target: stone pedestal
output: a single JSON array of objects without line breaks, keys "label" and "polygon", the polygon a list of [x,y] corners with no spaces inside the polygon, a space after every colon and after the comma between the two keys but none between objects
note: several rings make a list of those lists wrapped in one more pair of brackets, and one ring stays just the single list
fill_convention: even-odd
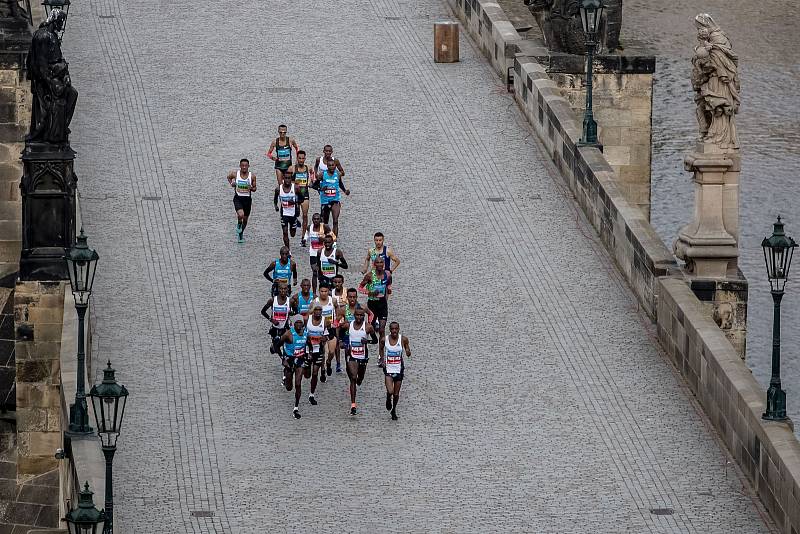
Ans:
[{"label": "stone pedestal", "polygon": [[62,280],[68,278],[64,257],[65,249],[71,248],[75,241],[75,199],[77,179],[73,171],[74,153],[68,146],[57,146],[44,143],[28,143],[22,156],[24,172],[21,184],[22,200],[22,249],[20,261],[20,280]]},{"label": "stone pedestal", "polygon": [[695,184],[695,207],[693,221],[682,228],[674,245],[675,256],[686,262],[687,272],[695,277],[712,279],[737,278],[738,268],[738,191],[740,168],[740,158],[737,150],[724,151],[711,144],[699,143],[694,151],[686,156],[684,163],[686,170],[692,171]]}]

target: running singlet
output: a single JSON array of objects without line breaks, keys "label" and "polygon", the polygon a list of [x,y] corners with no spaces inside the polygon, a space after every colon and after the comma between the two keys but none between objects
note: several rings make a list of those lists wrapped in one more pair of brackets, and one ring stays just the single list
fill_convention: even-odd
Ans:
[{"label": "running singlet", "polygon": [[344,309],[344,319],[349,323],[353,322],[354,320],[354,313],[355,309],[351,309],[349,305],[350,304],[345,304]]},{"label": "running singlet", "polygon": [[336,261],[336,249],[334,245],[333,251],[330,256],[326,254],[324,249],[320,251],[319,260],[320,258],[320,269],[321,275],[328,279],[332,279],[338,272],[338,267],[329,261],[332,260]]},{"label": "running singlet", "polygon": [[302,292],[297,294],[298,300],[298,313],[304,316],[307,316],[312,302],[314,300],[314,296],[313,292],[309,292],[309,299],[303,298]]},{"label": "running singlet", "polygon": [[382,251],[378,252],[374,247],[369,250],[369,255],[371,264],[379,256],[383,258],[386,270],[391,270],[391,260],[387,252],[388,250],[387,245],[383,245]]},{"label": "running singlet", "polygon": [[305,329],[302,335],[301,335],[296,332],[294,327],[291,328],[292,340],[291,348],[288,343],[284,345],[284,350],[287,356],[293,356],[294,358],[301,359],[305,357],[308,333]]},{"label": "running singlet", "polygon": [[355,326],[355,321],[350,323],[349,331],[350,345],[350,356],[355,359],[362,360],[366,358],[366,346],[365,339],[367,338],[366,327],[366,320],[358,330]]},{"label": "running singlet", "polygon": [[307,166],[304,171],[298,171],[296,167],[294,176],[295,184],[299,189],[300,194],[305,194],[308,185],[309,175],[309,170]]},{"label": "running singlet", "polygon": [[273,279],[276,284],[280,281],[285,281],[287,285],[289,285],[292,277],[291,265],[292,260],[290,258],[287,262],[287,264],[282,264],[280,258],[275,259],[275,267],[273,273]]},{"label": "running singlet", "polygon": [[289,192],[284,191],[282,184],[279,190],[279,198],[281,210],[281,215],[287,217],[292,217],[296,216],[296,200],[295,185],[292,184]]},{"label": "running singlet", "polygon": [[333,322],[335,318],[335,307],[333,301],[333,299],[329,296],[327,304],[322,303],[319,298],[315,298],[315,303],[319,305],[322,309],[322,315],[325,320],[325,326],[330,327]]},{"label": "running singlet", "polygon": [[306,328],[309,343],[311,344],[312,349],[312,353],[320,353],[323,339],[326,334],[326,328],[324,319],[317,325],[313,325],[313,317],[309,317]]},{"label": "running singlet", "polygon": [[273,298],[272,311],[272,319],[276,328],[284,328],[289,318],[290,304],[289,306],[289,301],[288,297],[283,305],[278,302],[278,297]]},{"label": "running singlet", "polygon": [[[315,230],[313,225],[314,224],[310,225],[308,230],[309,242],[309,255],[313,257],[317,256],[317,252],[323,249],[324,245],[322,239],[322,233]],[[325,227],[321,225],[322,229]]]},{"label": "running singlet", "polygon": [[333,175],[330,174],[327,169],[322,174],[319,191],[320,195],[320,201],[322,205],[334,202],[340,202],[339,177],[338,169],[334,171]]},{"label": "running singlet", "polygon": [[275,168],[283,170],[288,169],[289,166],[291,166],[291,147],[289,143],[288,136],[287,138],[286,145],[280,145],[280,141],[277,137],[275,142],[276,154]]},{"label": "running singlet", "polygon": [[241,177],[241,171],[237,171],[235,182],[235,191],[237,196],[250,197],[251,195],[252,179],[250,171],[245,179]]},{"label": "running singlet", "polygon": [[374,292],[374,295],[367,298],[370,300],[377,300],[384,299],[386,296],[388,287],[390,280],[388,272],[384,271],[382,279],[378,279],[377,275],[373,269],[372,274],[372,281],[366,286],[369,292]]},{"label": "running singlet", "polygon": [[390,335],[387,335],[385,339],[385,372],[389,374],[401,374],[403,369],[403,358],[402,335],[398,335],[398,339],[397,344],[391,344]]}]

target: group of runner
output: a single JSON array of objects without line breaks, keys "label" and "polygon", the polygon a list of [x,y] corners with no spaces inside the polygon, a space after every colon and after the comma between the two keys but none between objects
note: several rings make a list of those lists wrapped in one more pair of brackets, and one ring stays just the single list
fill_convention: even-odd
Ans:
[{"label": "group of runner", "polygon": [[[388,298],[392,291],[392,276],[401,263],[380,232],[373,234],[374,246],[367,251],[361,270],[362,277],[357,287],[346,288],[343,271],[350,267],[338,245],[342,194],[351,195],[343,181],[346,172],[328,144],[312,166],[307,165],[305,152],[288,133],[286,125],[279,125],[277,138],[273,140],[266,154],[274,163],[276,183],[273,193],[273,206],[279,214],[283,241],[278,257],[268,265],[263,274],[272,284],[271,295],[260,313],[270,321],[271,353],[280,356],[283,370],[281,384],[288,391],[294,391],[293,417],[300,419],[301,381],[310,379],[309,404],[317,405],[317,386],[333,374],[334,359],[336,373],[342,372],[341,357],[343,351],[346,372],[350,382],[350,415],[357,415],[356,392],[364,379],[369,359],[368,344],[378,344],[378,366],[383,368],[386,391],[386,410],[397,420],[397,405],[404,375],[404,357],[411,355],[408,338],[400,333],[400,326],[396,321],[388,324]],[[242,158],[237,171],[231,171],[226,179],[235,191],[234,202],[237,217],[236,238],[242,244],[252,207],[252,194],[257,190],[255,174],[250,171],[250,161]],[[298,266],[289,248],[300,229],[300,248],[308,248],[312,276],[299,281],[300,291],[291,294],[298,284]],[[320,210],[313,213],[309,223],[310,188],[319,192]],[[366,295],[366,307],[359,300],[359,293]]]}]

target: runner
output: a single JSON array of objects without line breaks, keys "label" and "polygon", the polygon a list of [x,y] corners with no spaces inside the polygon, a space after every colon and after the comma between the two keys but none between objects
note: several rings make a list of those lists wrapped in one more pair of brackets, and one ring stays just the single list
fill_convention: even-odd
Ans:
[{"label": "runner", "polygon": [[307,279],[303,279],[300,283],[300,292],[293,295],[290,300],[291,308],[293,313],[301,315],[304,320],[307,319],[310,313],[312,301],[314,300],[314,294],[311,290],[311,282]]},{"label": "runner", "polygon": [[321,221],[321,217],[319,213],[314,213],[312,217],[312,223],[308,230],[308,236],[310,263],[312,270],[312,288],[316,293],[318,285],[318,279],[319,251],[323,249],[324,245],[323,240],[326,235],[331,235],[334,241],[336,240],[336,235],[332,233],[329,227]]},{"label": "runner", "polygon": [[282,381],[287,391],[291,391],[294,384],[295,392],[295,403],[292,415],[297,419],[301,417],[299,410],[299,403],[301,395],[301,382],[304,375],[310,375],[310,363],[306,357],[307,341],[307,335],[303,318],[297,318],[292,327],[281,336],[280,340],[282,344],[284,356],[283,361],[283,377]]},{"label": "runner", "polygon": [[[344,317],[340,314],[340,310],[344,309],[347,298],[346,291],[344,288],[344,277],[340,274],[336,274],[333,278],[333,282],[334,286],[331,293],[336,309],[335,319],[333,325],[337,337],[336,354],[336,362],[337,360],[336,370],[337,374],[341,372],[340,357],[340,352],[342,347],[340,333],[341,328],[344,323]],[[353,319],[351,317],[348,321]]]},{"label": "runner", "polygon": [[278,137],[272,141],[266,156],[275,162],[276,189],[281,185],[283,173],[292,165],[292,147],[296,152],[300,151],[298,145],[294,138],[287,136],[287,126],[282,124],[278,128]]},{"label": "runner", "polygon": [[320,173],[315,174],[313,183],[319,191],[320,197],[321,210],[323,221],[327,224],[332,213],[333,217],[332,227],[335,234],[339,235],[338,224],[339,217],[341,210],[341,199],[340,190],[349,196],[350,192],[343,183],[342,176],[336,167],[335,161],[329,160],[327,163],[327,168]]},{"label": "runner", "polygon": [[289,236],[294,237],[296,232],[298,218],[297,217],[297,205],[299,201],[296,191],[296,187],[293,181],[292,170],[289,169],[284,173],[281,186],[275,191],[274,198],[274,204],[275,210],[280,212],[280,218],[284,245],[288,248],[290,244]]},{"label": "runner", "polygon": [[288,246],[282,246],[279,253],[279,258],[270,263],[262,275],[273,283],[271,293],[273,296],[277,295],[278,287],[280,283],[285,283],[287,288],[291,285],[297,286],[297,271],[296,264],[291,257]]},{"label": "runner", "polygon": [[392,280],[391,274],[385,270],[385,264],[382,256],[378,255],[373,262],[373,269],[365,275],[359,287],[360,290],[367,293],[368,297],[367,307],[375,316],[379,324],[379,334],[381,338],[385,335],[385,325],[388,318],[388,296],[392,292],[391,288]]},{"label": "runner", "polygon": [[[326,368],[327,377],[332,374],[331,362],[337,353],[336,350],[337,340],[335,335],[334,324],[336,320],[336,307],[333,299],[330,295],[330,291],[328,287],[323,286],[319,288],[319,294],[314,300],[312,305],[314,308],[320,307],[325,321],[325,325],[330,333],[330,338],[326,343],[326,353],[327,355]],[[324,372],[321,378],[324,383],[327,380]],[[337,365],[340,360],[337,359]]]},{"label": "runner", "polygon": [[323,241],[324,245],[322,249],[318,251],[317,256],[318,260],[313,267],[317,271],[318,277],[318,281],[320,288],[325,287],[332,289],[334,286],[334,278],[340,268],[347,269],[348,265],[344,256],[341,250],[337,249],[334,243],[334,237],[329,234],[324,236]]},{"label": "runner", "polygon": [[290,310],[289,295],[289,286],[285,283],[279,283],[277,296],[270,297],[260,313],[272,323],[269,332],[272,342],[270,349],[271,354],[281,355],[280,351],[281,345],[280,338],[287,330],[289,323],[289,314]]},{"label": "runner", "polygon": [[[351,415],[356,415],[357,411],[356,396],[357,390],[357,386],[361,385],[365,375],[368,359],[367,343],[377,343],[378,341],[373,326],[367,323],[365,319],[365,309],[358,307],[354,313],[354,320],[347,325],[347,333],[349,337],[349,346],[345,351],[347,362],[347,373],[350,381]],[[366,341],[369,334],[370,340]]]},{"label": "runner", "polygon": [[[358,291],[354,288],[349,288],[346,292],[346,297],[343,302],[340,298],[336,312],[336,316],[338,320],[337,337],[338,341],[337,346],[337,362],[339,362],[339,354],[342,349],[346,350],[349,346],[349,339],[347,325],[355,319],[354,311],[358,308],[364,308],[358,301]],[[372,324],[372,314],[367,310],[368,315],[367,320]],[[341,366],[337,363],[336,371],[341,373]]]},{"label": "runner", "polygon": [[244,243],[243,233],[247,225],[252,205],[252,200],[251,193],[256,191],[256,175],[249,171],[249,160],[243,157],[240,162],[238,171],[232,171],[228,174],[227,179],[231,187],[235,188],[235,193],[233,201],[237,217],[237,223],[236,230],[238,243]]},{"label": "runner", "polygon": [[321,370],[324,363],[326,343],[330,336],[329,332],[326,326],[326,322],[323,316],[321,306],[315,305],[312,309],[312,313],[308,320],[306,326],[307,336],[307,351],[310,356],[310,361],[312,365],[309,401],[313,406],[317,404],[315,395],[318,379],[325,381],[325,371]]},{"label": "runner", "polygon": [[380,232],[374,233],[374,246],[368,250],[361,272],[365,275],[371,267],[372,263],[377,256],[382,256],[384,260],[386,270],[393,274],[396,272],[400,264],[400,261],[391,248],[386,245],[384,235]]},{"label": "runner", "polygon": [[306,152],[300,149],[297,153],[297,163],[291,167],[288,172],[294,176],[294,182],[297,192],[298,202],[300,205],[302,217],[301,232],[301,246],[306,247],[306,233],[308,229],[309,186],[312,181],[315,174],[314,170],[305,164],[306,158]]},{"label": "runner", "polygon": [[340,176],[344,176],[346,174],[338,158],[333,157],[333,150],[332,145],[328,144],[323,147],[323,155],[315,159],[314,169],[317,175],[319,174],[327,168],[327,164],[329,161],[333,161],[337,170],[339,171]]},{"label": "runner", "polygon": [[389,326],[389,335],[380,338],[379,353],[384,366],[386,392],[386,409],[391,412],[392,421],[398,419],[396,409],[404,375],[404,356],[412,356],[408,338],[400,335],[400,327],[398,323],[393,321]]}]

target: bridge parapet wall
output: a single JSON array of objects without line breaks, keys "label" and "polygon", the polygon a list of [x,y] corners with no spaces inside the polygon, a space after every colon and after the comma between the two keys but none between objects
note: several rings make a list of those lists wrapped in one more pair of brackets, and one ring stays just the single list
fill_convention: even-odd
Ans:
[{"label": "bridge parapet wall", "polygon": [[624,182],[598,149],[577,146],[581,133],[581,126],[575,111],[535,55],[518,52],[521,39],[498,4],[482,0],[447,0],[501,78],[507,81],[508,67],[513,68],[515,99],[537,135],[545,151],[567,184],[607,250],[625,277],[644,311],[657,325],[660,342],[698,399],[735,460],[740,465],[781,530],[787,534],[797,534],[800,530],[800,445],[789,425],[763,422],[760,417],[765,408],[765,393],[731,343],[731,335],[719,328],[712,318],[712,310],[698,299],[673,257],[650,224],[646,213],[628,200],[622,190]]}]

